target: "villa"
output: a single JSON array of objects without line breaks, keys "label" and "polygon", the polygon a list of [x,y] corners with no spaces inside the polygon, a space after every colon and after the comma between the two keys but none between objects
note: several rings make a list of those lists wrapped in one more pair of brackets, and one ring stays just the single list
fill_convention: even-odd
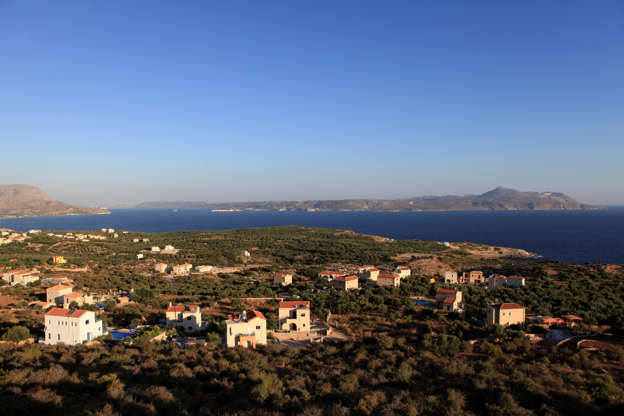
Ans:
[{"label": "villa", "polygon": [[13,270],[3,274],[3,280],[7,281],[11,286],[20,285],[24,285],[24,286],[39,280],[38,271],[36,270]]},{"label": "villa", "polygon": [[258,311],[243,311],[237,319],[233,319],[231,315],[226,322],[226,347],[237,347],[254,348],[258,345],[267,345],[266,319],[262,313]]},{"label": "villa", "polygon": [[337,290],[342,290],[346,291],[354,289],[358,289],[358,277],[353,275],[350,276],[336,277],[332,280],[332,287]]},{"label": "villa", "polygon": [[199,306],[195,305],[178,305],[174,306],[170,303],[166,311],[166,325],[170,328],[176,328],[181,327],[186,331],[191,332],[199,330],[201,326],[202,320],[201,312]]},{"label": "villa", "polygon": [[279,303],[278,318],[278,325],[281,330],[300,331],[310,331],[310,316],[311,314],[309,301],[282,301]]},{"label": "villa", "polygon": [[462,300],[462,292],[460,291],[450,289],[438,288],[436,292],[436,301],[441,309],[446,312],[455,312],[459,311],[461,306]]},{"label": "villa", "polygon": [[72,293],[73,287],[59,284],[54,286],[53,286],[46,289],[46,301],[53,304],[62,305],[64,296]]},{"label": "villa", "polygon": [[380,286],[385,286],[398,287],[400,286],[401,276],[397,273],[392,273],[384,274],[386,273],[382,274],[379,274],[378,278],[377,279],[377,285]]},{"label": "villa", "polygon": [[398,274],[400,278],[405,278],[410,276],[411,274],[411,269],[407,266],[398,266],[393,272]]},{"label": "villa", "polygon": [[498,324],[503,326],[507,326],[517,324],[521,324],[525,322],[525,307],[514,303],[499,303],[501,304],[487,305],[487,324]]},{"label": "villa", "polygon": [[96,317],[95,312],[91,311],[77,309],[73,310],[62,308],[54,308],[47,312],[44,317],[45,331],[45,343],[51,345],[62,343],[69,345],[79,345],[86,341],[90,341],[104,334],[103,330],[102,321]]}]

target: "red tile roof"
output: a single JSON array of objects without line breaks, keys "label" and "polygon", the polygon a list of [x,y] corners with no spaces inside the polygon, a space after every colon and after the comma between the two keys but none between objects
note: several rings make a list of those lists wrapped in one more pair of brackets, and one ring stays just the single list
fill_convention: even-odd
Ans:
[{"label": "red tile roof", "polygon": [[394,273],[381,273],[383,274],[379,274],[378,278],[397,279],[401,278],[400,277],[398,274]]},{"label": "red tile roof", "polygon": [[19,269],[21,270],[13,270],[9,273],[16,274],[29,274],[34,272],[30,270]]},{"label": "red tile roof", "polygon": [[87,312],[89,311],[84,310],[73,310],[62,308],[53,308],[44,315],[46,316],[55,316],[62,317],[79,318]]},{"label": "red tile roof", "polygon": [[340,275],[344,273],[333,271],[325,270],[320,272],[319,275]]},{"label": "red tile roof", "polygon": [[457,292],[456,290],[440,288],[438,288],[436,292],[439,293],[456,294]]},{"label": "red tile roof", "polygon": [[68,286],[59,284],[54,286],[53,286],[46,289],[46,291],[61,290],[70,289],[74,289],[70,286]]},{"label": "red tile roof", "polygon": [[503,303],[499,305],[496,305],[497,308],[502,309],[524,309],[524,307],[520,305],[513,303]]},{"label": "red tile roof", "polygon": [[259,311],[253,310],[248,312],[247,313],[247,320],[250,320],[254,318],[258,318],[261,319],[266,320],[265,316]]},{"label": "red tile roof", "polygon": [[358,278],[357,276],[351,275],[352,276],[337,277],[333,280],[345,282],[348,281],[357,280]]},{"label": "red tile roof", "polygon": [[409,270],[411,269],[407,266],[399,266],[398,269],[401,270]]},{"label": "red tile roof", "polygon": [[455,302],[455,299],[450,297],[447,297],[441,302],[446,303],[451,303],[451,304]]},{"label": "red tile roof", "polygon": [[169,312],[180,312],[189,311],[193,313],[195,313],[199,307],[196,305],[177,305],[173,306],[169,306],[166,311]]},{"label": "red tile roof", "polygon": [[69,298],[73,298],[82,297],[83,295],[83,293],[79,291],[75,292],[73,292],[66,295],[65,296]]},{"label": "red tile roof", "polygon": [[279,303],[279,307],[280,309],[285,308],[292,309],[290,308],[295,308],[298,306],[303,306],[309,308],[310,308],[310,301],[282,301],[280,302]]}]

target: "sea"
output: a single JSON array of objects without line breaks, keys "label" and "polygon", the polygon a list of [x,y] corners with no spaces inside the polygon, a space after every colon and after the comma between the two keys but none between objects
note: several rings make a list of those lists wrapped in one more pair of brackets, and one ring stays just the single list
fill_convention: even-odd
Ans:
[{"label": "sea", "polygon": [[23,231],[32,229],[53,230],[98,230],[105,227],[138,232],[165,232],[191,230],[217,230],[238,228],[297,225],[350,230],[360,233],[377,235],[397,239],[417,239],[454,242],[465,241],[523,249],[539,254],[543,258],[579,264],[588,263],[611,263],[624,264],[624,207],[612,207],[602,210],[538,211],[477,211],[409,212],[327,211],[317,212],[295,211],[262,211],[216,212],[204,209],[112,209],[110,215],[90,215],[0,219],[0,228],[10,228]]}]

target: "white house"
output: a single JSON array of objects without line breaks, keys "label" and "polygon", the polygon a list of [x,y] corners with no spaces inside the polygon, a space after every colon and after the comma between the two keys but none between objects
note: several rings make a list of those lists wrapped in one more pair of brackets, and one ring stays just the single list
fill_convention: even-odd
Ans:
[{"label": "white house", "polygon": [[202,320],[200,308],[196,305],[181,305],[173,306],[170,302],[170,304],[166,311],[166,321],[167,327],[181,327],[185,330],[190,332],[199,330],[201,327]]},{"label": "white house", "polygon": [[444,283],[449,284],[455,284],[459,283],[458,274],[457,272],[453,271],[445,271],[444,276]]},{"label": "white house", "polygon": [[96,317],[95,312],[84,310],[73,310],[61,308],[53,308],[44,315],[45,333],[45,343],[52,345],[63,343],[69,345],[78,345],[86,341],[90,341],[104,334],[102,321]]},{"label": "white house", "polygon": [[267,345],[266,319],[262,313],[258,311],[244,311],[236,320],[230,316],[226,323],[226,347],[233,347],[240,346],[247,348],[255,348],[256,345]]},{"label": "white house", "polygon": [[402,278],[409,277],[411,274],[411,269],[407,266],[398,266],[393,272],[399,274],[399,277]]}]

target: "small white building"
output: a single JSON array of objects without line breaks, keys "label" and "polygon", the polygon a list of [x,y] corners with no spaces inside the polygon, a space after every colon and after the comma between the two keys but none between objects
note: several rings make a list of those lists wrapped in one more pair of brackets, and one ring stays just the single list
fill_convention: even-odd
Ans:
[{"label": "small white building", "polygon": [[211,272],[214,268],[214,266],[206,265],[195,266],[195,270],[200,273],[206,273]]},{"label": "small white building", "polygon": [[153,253],[159,252],[161,251],[160,247],[156,246],[152,246],[154,247],[151,247],[151,252],[155,252]]},{"label": "small white building", "polygon": [[62,308],[53,308],[44,315],[45,333],[45,343],[51,345],[62,343],[69,345],[79,345],[86,341],[90,341],[104,334],[102,321],[96,317],[95,312],[84,310],[73,310]]},{"label": "small white building", "polygon": [[168,268],[168,265],[165,263],[156,263],[154,267],[154,271],[158,273],[166,273]]},{"label": "small white building", "polygon": [[144,258],[144,254],[142,253],[140,253],[136,255],[137,259],[139,259],[139,260]]},{"label": "small white building", "polygon": [[405,278],[411,276],[411,269],[407,266],[398,266],[393,272],[398,274],[400,278]]}]

